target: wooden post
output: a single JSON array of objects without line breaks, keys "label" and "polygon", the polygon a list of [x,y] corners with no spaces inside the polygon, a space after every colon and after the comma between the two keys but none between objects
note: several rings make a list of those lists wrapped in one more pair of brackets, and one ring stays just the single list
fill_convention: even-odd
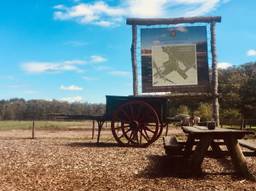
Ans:
[{"label": "wooden post", "polygon": [[212,86],[213,102],[213,106],[212,104],[213,111],[212,118],[216,121],[216,125],[219,126],[219,109],[218,92],[218,77],[217,60],[216,43],[216,24],[215,22],[211,22],[210,28],[211,32],[211,44],[212,62]]},{"label": "wooden post", "polygon": [[136,25],[132,25],[132,37],[131,54],[132,64],[133,80],[133,94],[134,96],[138,95],[138,80],[137,63],[136,56],[137,40],[137,27]]},{"label": "wooden post", "polygon": [[36,138],[35,137],[35,124],[34,119],[33,117],[32,130],[32,139]]},{"label": "wooden post", "polygon": [[92,139],[94,139],[95,126],[95,120],[93,119],[92,123],[93,121],[92,134]]}]

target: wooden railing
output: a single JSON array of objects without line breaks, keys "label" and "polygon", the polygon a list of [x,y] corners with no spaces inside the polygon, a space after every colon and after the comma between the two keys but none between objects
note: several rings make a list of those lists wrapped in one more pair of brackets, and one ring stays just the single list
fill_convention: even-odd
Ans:
[{"label": "wooden railing", "polygon": [[220,121],[220,126],[222,127],[226,126],[235,127],[240,127],[240,129],[251,128],[256,127],[256,119],[224,119]]}]

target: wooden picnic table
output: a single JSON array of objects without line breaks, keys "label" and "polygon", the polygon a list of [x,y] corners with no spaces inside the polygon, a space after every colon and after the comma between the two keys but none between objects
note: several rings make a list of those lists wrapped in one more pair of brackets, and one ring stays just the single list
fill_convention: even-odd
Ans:
[{"label": "wooden picnic table", "polygon": [[[208,153],[209,146],[214,154],[219,155],[222,151],[220,146],[218,143],[221,139],[223,144],[227,147],[228,152],[228,156],[231,156],[233,165],[237,173],[244,177],[252,180],[256,180],[254,176],[249,172],[246,162],[245,158],[238,142],[238,139],[244,138],[243,137],[248,134],[252,134],[253,132],[245,130],[238,130],[221,128],[217,128],[210,130],[204,126],[183,126],[182,129],[187,135],[187,140],[185,144],[185,156],[191,156],[191,167],[192,173],[197,174],[201,172],[201,167],[203,160],[206,155],[207,151]],[[192,152],[194,144],[196,149]]]}]

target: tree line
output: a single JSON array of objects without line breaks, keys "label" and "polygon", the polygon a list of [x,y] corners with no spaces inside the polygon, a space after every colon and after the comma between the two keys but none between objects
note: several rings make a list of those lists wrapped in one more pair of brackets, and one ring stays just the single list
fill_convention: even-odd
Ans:
[{"label": "tree line", "polygon": [[29,100],[27,101],[23,99],[16,98],[8,100],[0,100],[0,120],[29,120],[33,119],[40,120],[44,120],[49,119],[50,114],[58,114],[79,115],[102,115],[105,111],[105,104],[78,103],[73,103],[63,102],[55,100],[50,101],[42,100]]},{"label": "tree line", "polygon": [[[224,69],[218,69],[219,79],[219,90],[220,114],[221,120],[230,119],[256,119],[256,62],[251,62],[239,66],[235,66]],[[41,120],[48,119],[49,114],[56,114],[83,115],[101,115],[105,113],[105,104],[79,103],[71,103],[54,100],[50,101],[42,100],[26,100],[18,98],[7,100],[0,100],[0,120],[26,120],[33,119]],[[174,101],[171,105],[170,110],[171,116],[179,113],[188,114],[192,114],[200,116],[204,120],[210,120],[212,109],[210,101],[192,101],[189,99],[185,100],[182,99]]]}]

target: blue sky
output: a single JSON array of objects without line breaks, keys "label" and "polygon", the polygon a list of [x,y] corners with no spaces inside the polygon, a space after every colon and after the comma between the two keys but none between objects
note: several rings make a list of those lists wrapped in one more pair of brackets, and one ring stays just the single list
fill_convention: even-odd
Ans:
[{"label": "blue sky", "polygon": [[255,14],[256,0],[250,0],[245,1],[239,0],[107,0],[103,1],[75,0],[1,0],[0,8],[0,99],[8,99],[16,97],[28,99],[54,99],[72,101],[100,102],[105,103],[105,95],[132,95],[132,81],[130,52],[131,34],[131,28],[125,25],[125,17],[170,17],[212,15],[222,16],[222,23],[217,25],[217,46],[219,66],[223,67],[231,65],[237,65],[256,60],[256,33]]}]

